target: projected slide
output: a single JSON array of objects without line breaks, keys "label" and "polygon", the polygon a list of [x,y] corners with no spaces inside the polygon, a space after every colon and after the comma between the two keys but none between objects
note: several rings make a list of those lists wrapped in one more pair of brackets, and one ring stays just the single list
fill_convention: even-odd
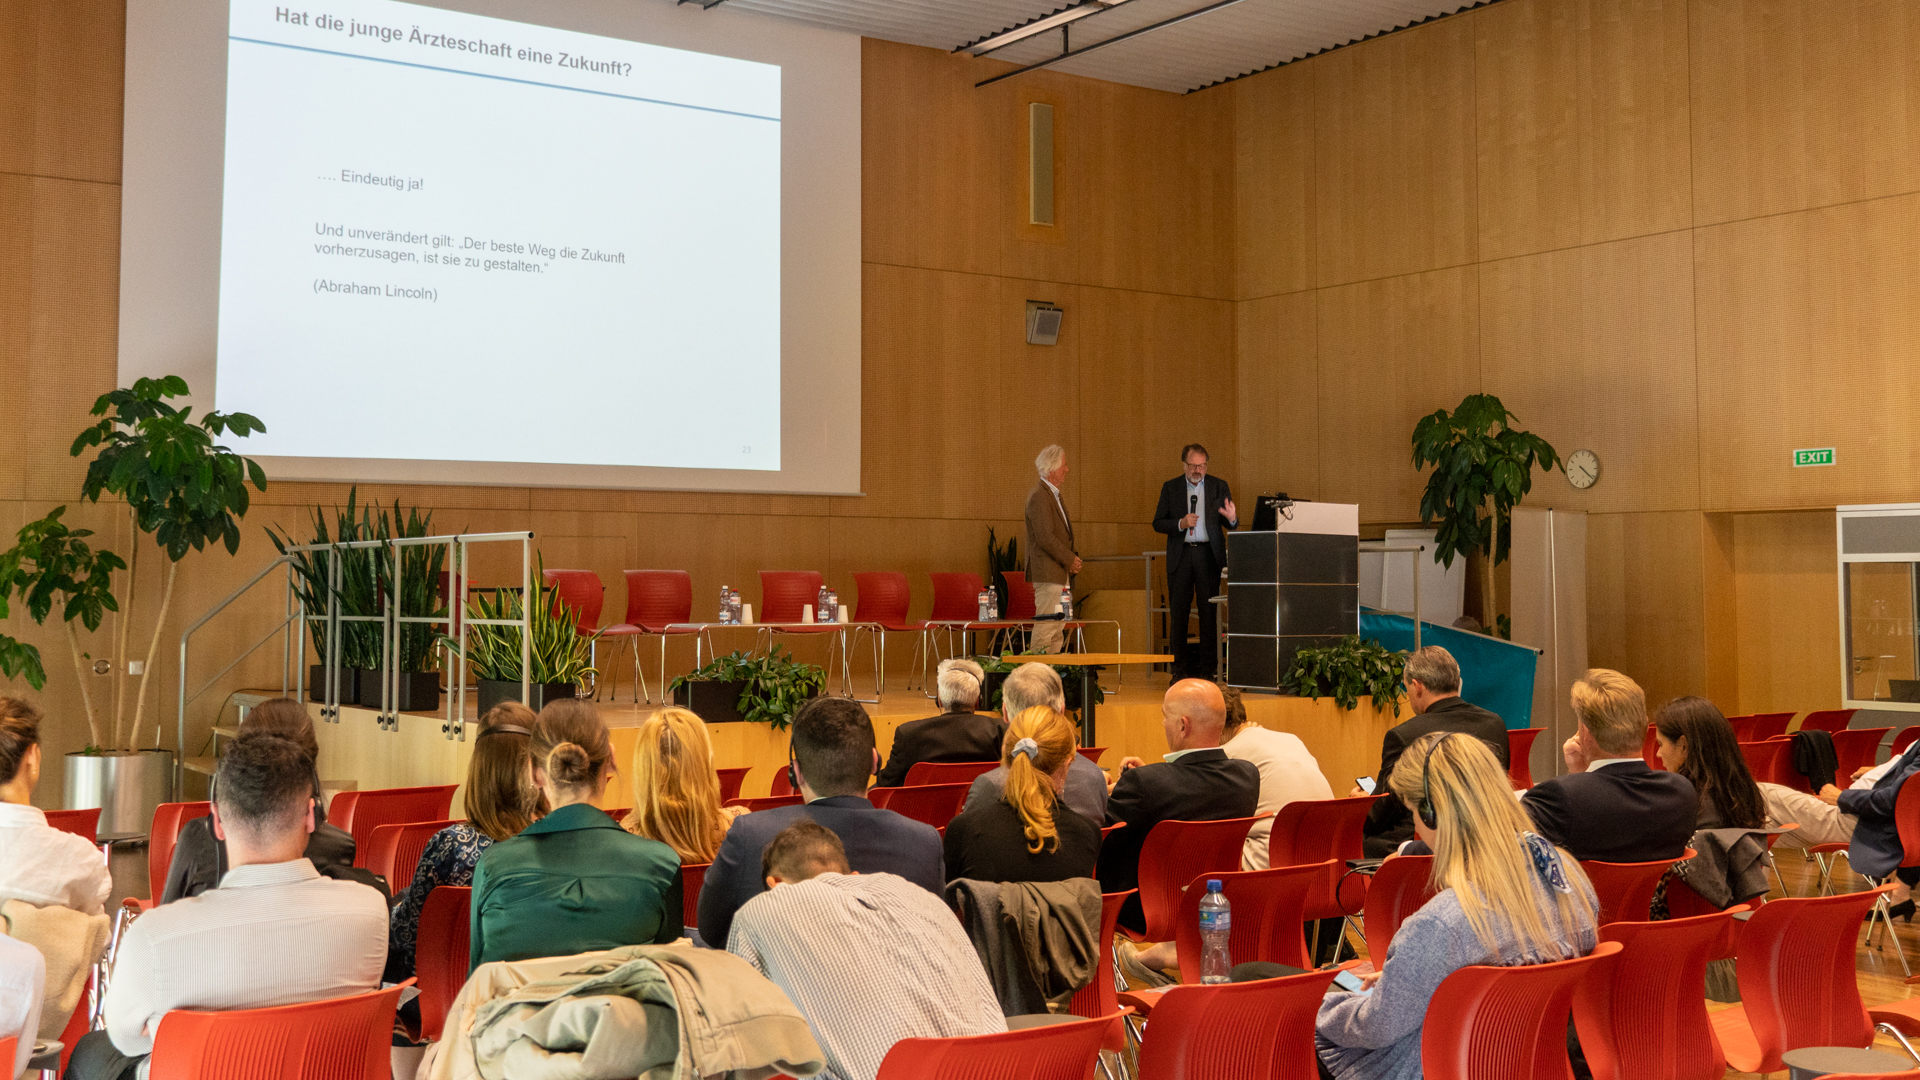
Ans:
[{"label": "projected slide", "polygon": [[217,407],[261,415],[271,430],[248,441],[249,454],[770,470],[780,469],[780,200],[781,88],[780,67],[381,0],[231,0],[216,382]]}]

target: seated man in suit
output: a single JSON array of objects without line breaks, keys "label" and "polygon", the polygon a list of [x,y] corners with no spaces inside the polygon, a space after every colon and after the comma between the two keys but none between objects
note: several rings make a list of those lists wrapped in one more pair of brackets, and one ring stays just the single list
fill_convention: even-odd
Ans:
[{"label": "seated man in suit", "polygon": [[[1002,683],[1002,717],[1007,723],[1030,707],[1046,706],[1057,712],[1066,712],[1063,684],[1057,671],[1049,665],[1032,662],[1017,667]],[[1077,753],[1069,764],[1063,799],[1071,809],[1100,827],[1108,824],[1106,813],[1109,785],[1104,772],[1085,756]],[[998,802],[1004,796],[1007,768],[1001,765],[975,779],[963,806],[963,812]],[[997,747],[988,757],[998,761],[1001,751]]]},{"label": "seated man in suit", "polygon": [[1914,743],[1899,757],[1859,777],[1864,781],[1876,771],[1881,774],[1863,791],[1858,784],[1844,791],[1831,784],[1823,786],[1817,798],[1854,819],[1848,848],[1849,862],[1854,872],[1878,879],[1893,874],[1897,881],[1896,890],[1889,897],[1893,916],[1911,918],[1916,907],[1910,890],[1920,883],[1920,867],[1901,867],[1905,849],[1893,814],[1902,786],[1920,770],[1920,742]]},{"label": "seated man in suit", "polygon": [[937,701],[944,711],[940,716],[908,722],[896,729],[891,753],[885,766],[879,773],[876,787],[897,787],[903,785],[912,766],[921,762],[983,762],[999,760],[1004,726],[998,717],[976,712],[985,676],[979,663],[961,657],[940,662],[937,679]]},{"label": "seated man in suit", "polygon": [[1562,746],[1569,773],[1537,784],[1521,800],[1541,835],[1582,861],[1641,862],[1682,856],[1695,830],[1698,799],[1692,784],[1679,774],[1651,769],[1640,756],[1647,724],[1644,692],[1633,680],[1615,670],[1591,669],[1571,687],[1571,703],[1579,722],[1578,732]]},{"label": "seated man in suit", "polygon": [[812,820],[837,834],[855,873],[893,873],[939,896],[945,884],[942,839],[935,828],[873,805],[865,796],[867,782],[880,764],[871,719],[858,703],[839,697],[817,697],[801,708],[790,727],[793,781],[805,804],[764,810],[734,820],[705,877],[698,904],[700,939],[713,948],[725,948],[734,916],[745,903],[767,889],[761,869],[761,852],[772,839],[797,821]]},{"label": "seated man in suit", "polygon": [[[1163,729],[1170,752],[1162,763],[1146,764],[1136,758],[1126,757],[1107,801],[1107,824],[1124,824],[1105,839],[1100,852],[1097,875],[1103,893],[1120,892],[1138,887],[1140,853],[1153,826],[1168,820],[1205,821],[1254,816],[1260,795],[1260,771],[1252,762],[1230,758],[1222,747],[1226,710],[1220,689],[1210,681],[1190,679],[1175,683],[1163,697]],[[1122,909],[1119,922],[1137,931],[1144,928],[1144,918],[1137,894]]]},{"label": "seated man in suit", "polygon": [[[1446,649],[1430,644],[1414,652],[1407,660],[1404,676],[1407,698],[1416,716],[1390,729],[1384,736],[1376,792],[1389,793],[1388,781],[1405,749],[1422,736],[1436,732],[1454,732],[1476,736],[1491,749],[1504,769],[1509,765],[1510,751],[1505,723],[1499,716],[1461,699],[1462,679],[1458,664]],[[1389,795],[1374,802],[1364,826],[1366,857],[1378,859],[1394,852],[1414,835],[1413,818],[1402,801]],[[1347,797],[1359,797],[1367,794],[1356,786]]]}]

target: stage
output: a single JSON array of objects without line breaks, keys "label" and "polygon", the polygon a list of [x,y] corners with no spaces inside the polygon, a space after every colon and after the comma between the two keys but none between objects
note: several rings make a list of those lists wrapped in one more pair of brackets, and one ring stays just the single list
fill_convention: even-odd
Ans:
[{"label": "stage", "polygon": [[[469,714],[464,741],[446,738],[443,713],[401,713],[396,731],[378,728],[375,710],[346,706],[338,723],[318,722],[318,705],[309,705],[315,716],[323,785],[329,790],[372,789],[463,782],[476,730],[471,713],[475,694],[469,690]],[[1382,735],[1400,718],[1379,714],[1365,697],[1352,712],[1341,712],[1330,698],[1315,700],[1251,693],[1244,696],[1253,723],[1298,735],[1315,757],[1337,796],[1346,794],[1357,777],[1377,771]],[[1160,701],[1166,685],[1166,676],[1130,674],[1116,690],[1108,673],[1106,702],[1096,708],[1096,744],[1107,748],[1100,765],[1111,772],[1126,755],[1156,762],[1167,750],[1162,730]],[[751,766],[741,792],[747,796],[767,795],[773,777],[788,761],[786,734],[759,723],[710,723],[717,768]],[[617,774],[602,803],[609,808],[632,805],[627,780],[637,728],[658,704],[600,701],[599,706],[611,730]],[[938,714],[939,708],[919,690],[907,690],[903,677],[895,676],[879,704],[867,704],[883,759],[890,753],[895,730],[903,723]],[[273,695],[270,690],[241,693],[237,700],[247,706]],[[203,797],[190,773],[188,797]],[[456,792],[453,813],[460,814],[461,801]]]}]

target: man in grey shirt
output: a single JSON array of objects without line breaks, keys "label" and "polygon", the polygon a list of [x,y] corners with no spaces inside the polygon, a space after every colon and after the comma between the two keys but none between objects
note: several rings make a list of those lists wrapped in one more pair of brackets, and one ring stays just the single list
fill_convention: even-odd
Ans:
[{"label": "man in grey shirt", "polygon": [[[1002,686],[1002,714],[1009,723],[1028,707],[1045,706],[1065,712],[1064,690],[1060,677],[1053,667],[1038,662],[1024,664],[1008,675]],[[1062,798],[1072,810],[1103,828],[1106,823],[1107,782],[1102,769],[1077,752],[1071,762]],[[1003,798],[1007,771],[1004,764],[974,779],[962,812]]]}]

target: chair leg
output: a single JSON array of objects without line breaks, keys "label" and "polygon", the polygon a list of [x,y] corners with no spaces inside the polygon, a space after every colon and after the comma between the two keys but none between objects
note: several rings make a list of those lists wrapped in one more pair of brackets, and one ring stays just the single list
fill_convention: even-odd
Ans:
[{"label": "chair leg", "polygon": [[1920,1064],[1920,1054],[1902,1033],[1889,1024],[1883,1022],[1875,1024],[1875,1030],[1890,1035],[1919,1066]]},{"label": "chair leg", "polygon": [[644,675],[639,648],[639,636],[635,635],[630,638],[634,669],[634,701],[636,705],[640,703],[642,692],[645,691],[647,703],[651,704],[651,693]]}]

